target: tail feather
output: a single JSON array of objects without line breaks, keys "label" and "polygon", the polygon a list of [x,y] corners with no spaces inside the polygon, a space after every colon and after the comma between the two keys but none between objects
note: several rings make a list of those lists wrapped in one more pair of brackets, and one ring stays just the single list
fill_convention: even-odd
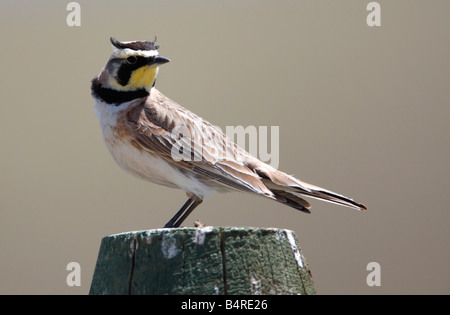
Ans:
[{"label": "tail feather", "polygon": [[253,168],[254,172],[260,176],[262,181],[268,189],[272,191],[276,200],[304,212],[310,213],[310,204],[299,196],[304,196],[313,198],[348,207],[359,210],[367,210],[366,206],[347,197],[325,189],[320,187],[303,182],[294,177],[270,167],[266,164],[260,164]]},{"label": "tail feather", "polygon": [[272,190],[273,193],[277,201],[301,211],[306,213],[310,213],[310,211],[311,205],[305,200],[295,195],[285,191],[281,190]]},{"label": "tail feather", "polygon": [[368,209],[365,205],[356,202],[352,199],[335,193],[324,189],[321,189],[317,190],[313,190],[310,192],[298,192],[309,197],[321,200],[340,205],[352,208],[357,210],[364,211]]}]

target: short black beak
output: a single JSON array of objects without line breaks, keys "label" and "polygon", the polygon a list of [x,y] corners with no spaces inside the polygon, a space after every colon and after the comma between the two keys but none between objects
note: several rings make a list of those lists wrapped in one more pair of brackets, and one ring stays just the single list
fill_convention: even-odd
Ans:
[{"label": "short black beak", "polygon": [[170,59],[160,56],[156,56],[149,65],[152,66],[160,65],[170,62]]}]

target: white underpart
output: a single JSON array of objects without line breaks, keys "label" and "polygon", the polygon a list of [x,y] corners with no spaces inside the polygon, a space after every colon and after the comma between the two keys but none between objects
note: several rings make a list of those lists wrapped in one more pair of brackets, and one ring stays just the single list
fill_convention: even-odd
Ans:
[{"label": "white underpart", "polygon": [[97,101],[95,107],[96,114],[99,119],[106,146],[120,167],[126,171],[142,179],[158,184],[174,188],[178,188],[190,193],[194,194],[204,199],[212,194],[215,189],[206,185],[194,177],[182,172],[161,158],[155,156],[143,150],[139,150],[128,142],[132,139],[119,140],[114,131],[120,112],[124,110],[129,106],[130,102],[124,103],[118,106],[107,104],[103,102]]}]

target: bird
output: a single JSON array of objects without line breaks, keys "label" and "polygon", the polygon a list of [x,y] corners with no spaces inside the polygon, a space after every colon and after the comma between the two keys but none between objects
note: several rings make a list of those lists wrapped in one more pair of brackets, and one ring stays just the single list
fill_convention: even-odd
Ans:
[{"label": "bird", "polygon": [[261,196],[306,213],[310,213],[311,204],[303,197],[309,197],[360,210],[367,210],[366,206],[349,198],[331,191],[302,181],[265,163],[238,146],[225,134],[212,124],[170,99],[154,87],[160,66],[169,62],[168,58],[159,55],[156,35],[153,40],[120,41],[111,36],[113,52],[102,70],[91,82],[91,94],[95,102],[94,110],[99,120],[105,144],[114,159],[122,169],[146,181],[185,191],[188,199],[169,221],[165,224],[164,228],[178,228],[196,207],[215,192],[243,192]]}]

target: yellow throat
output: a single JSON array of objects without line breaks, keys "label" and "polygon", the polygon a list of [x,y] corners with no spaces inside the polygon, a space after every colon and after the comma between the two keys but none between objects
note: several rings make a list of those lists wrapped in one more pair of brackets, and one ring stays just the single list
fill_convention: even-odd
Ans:
[{"label": "yellow throat", "polygon": [[117,81],[111,78],[109,80],[109,85],[116,90],[121,91],[132,91],[144,88],[148,91],[151,89],[158,73],[159,66],[143,66],[133,71],[129,80],[128,84],[124,86],[120,85]]}]

